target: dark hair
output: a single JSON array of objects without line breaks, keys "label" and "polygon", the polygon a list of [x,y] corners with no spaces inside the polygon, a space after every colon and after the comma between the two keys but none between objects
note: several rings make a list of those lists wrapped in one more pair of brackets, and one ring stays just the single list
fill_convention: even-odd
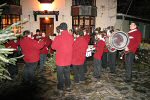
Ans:
[{"label": "dark hair", "polygon": [[36,32],[40,32],[40,29],[36,29]]},{"label": "dark hair", "polygon": [[109,29],[111,33],[114,32],[114,26],[108,26],[107,29],[108,31]]},{"label": "dark hair", "polygon": [[73,29],[69,29],[70,32],[73,32]]},{"label": "dark hair", "polygon": [[63,30],[67,30],[68,27],[66,23],[65,22],[61,23],[59,26],[58,25],[59,29]]},{"label": "dark hair", "polygon": [[96,30],[99,34],[101,31],[101,27],[97,27],[94,31],[95,32]]},{"label": "dark hair", "polygon": [[24,36],[30,35],[32,33],[28,30],[25,30],[23,33]]},{"label": "dark hair", "polygon": [[136,26],[137,29],[139,27],[139,23],[137,22],[132,22],[129,24],[134,23]]},{"label": "dark hair", "polygon": [[84,32],[82,30],[78,32],[78,35],[83,36],[84,36]]},{"label": "dark hair", "polygon": [[102,38],[107,35],[106,31],[101,31]]}]

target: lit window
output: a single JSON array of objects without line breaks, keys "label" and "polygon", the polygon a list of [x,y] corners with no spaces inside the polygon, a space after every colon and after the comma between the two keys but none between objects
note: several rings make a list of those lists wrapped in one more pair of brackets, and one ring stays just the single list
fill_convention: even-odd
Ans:
[{"label": "lit window", "polygon": [[13,24],[14,23],[18,22],[19,20],[20,22],[20,15],[1,15],[0,24],[0,29],[3,29]]}]

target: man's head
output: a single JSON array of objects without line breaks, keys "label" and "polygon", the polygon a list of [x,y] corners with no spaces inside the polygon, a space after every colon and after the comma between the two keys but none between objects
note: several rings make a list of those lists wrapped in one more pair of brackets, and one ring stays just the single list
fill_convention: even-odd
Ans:
[{"label": "man's head", "polygon": [[29,30],[25,30],[23,33],[23,35],[27,37],[31,37],[32,36],[30,31]]},{"label": "man's head", "polygon": [[46,36],[45,32],[42,32],[41,36],[42,34],[42,37],[46,37]]},{"label": "man's head", "polygon": [[130,30],[138,29],[137,28],[136,22],[135,24],[134,22],[130,24]]},{"label": "man's head", "polygon": [[100,32],[96,34],[96,38],[100,40],[105,40],[104,37],[106,36],[106,32],[104,31],[100,31]]},{"label": "man's head", "polygon": [[77,32],[79,33],[76,35],[80,36],[84,36],[84,32],[85,31],[81,30]]},{"label": "man's head", "polygon": [[36,34],[40,35],[38,34],[40,34],[40,29],[36,29]]},{"label": "man's head", "polygon": [[68,28],[67,24],[64,22],[62,23],[57,27],[61,30],[67,30]]},{"label": "man's head", "polygon": [[97,27],[94,32],[96,33],[94,34],[100,33],[101,29],[101,27]]},{"label": "man's head", "polygon": [[105,29],[109,30],[109,32],[113,33],[114,31],[114,26],[109,26]]}]

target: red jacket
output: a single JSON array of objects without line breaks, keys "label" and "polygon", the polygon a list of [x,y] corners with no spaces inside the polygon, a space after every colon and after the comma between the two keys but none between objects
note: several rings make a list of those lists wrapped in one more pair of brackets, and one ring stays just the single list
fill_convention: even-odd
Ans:
[{"label": "red jacket", "polygon": [[139,47],[142,40],[142,34],[138,29],[134,29],[136,30],[131,31],[128,33],[130,37],[131,36],[134,38],[130,39],[130,42],[128,46],[129,50],[129,52],[135,53],[138,48]]},{"label": "red jacket", "polygon": [[105,42],[101,40],[96,44],[95,45],[95,49],[96,51],[94,55],[94,58],[100,60],[102,59],[103,51],[104,53]]},{"label": "red jacket", "polygon": [[35,40],[40,41],[38,40],[42,38],[41,35],[42,34],[34,34],[33,37]]},{"label": "red jacket", "polygon": [[54,41],[52,43],[52,47],[51,45],[52,49],[56,50],[56,65],[61,66],[67,66],[71,65],[72,55],[72,47],[74,40],[73,36],[66,30],[63,30],[61,35],[55,37]]},{"label": "red jacket", "polygon": [[84,64],[84,63],[86,56],[86,51],[88,47],[88,44],[87,39],[86,41],[84,37],[78,37],[74,43],[73,46],[72,62],[73,65],[80,65]]},{"label": "red jacket", "polygon": [[87,34],[84,36],[88,43],[90,42],[90,35]]},{"label": "red jacket", "polygon": [[42,49],[40,50],[40,54],[48,54],[49,48],[51,46],[52,42],[52,40],[47,37],[45,37],[41,39],[46,43]]},{"label": "red jacket", "polygon": [[106,53],[110,51],[108,49],[107,46],[104,47],[104,52]]},{"label": "red jacket", "polygon": [[[104,48],[104,52],[106,53],[110,52],[109,51],[107,47],[105,44],[105,46]],[[106,44],[106,40],[106,39],[110,37],[106,36],[103,38],[105,39],[105,43]]]},{"label": "red jacket", "polygon": [[11,48],[15,49],[14,52],[17,52],[18,51],[19,41],[15,42],[13,41],[15,40],[11,40],[5,44],[6,49],[7,48]]},{"label": "red jacket", "polygon": [[24,61],[29,63],[38,62],[40,58],[40,50],[44,45],[46,43],[42,42],[38,43],[39,42],[35,40],[28,37],[24,37],[20,42],[20,46],[22,50],[22,52],[24,55]]}]

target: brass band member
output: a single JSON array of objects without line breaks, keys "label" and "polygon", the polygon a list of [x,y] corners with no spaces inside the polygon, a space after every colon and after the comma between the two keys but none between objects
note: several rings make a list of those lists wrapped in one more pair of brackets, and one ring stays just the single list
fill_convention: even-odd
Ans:
[{"label": "brass band member", "polygon": [[136,23],[131,23],[130,26],[130,31],[128,33],[130,39],[130,43],[129,44],[125,49],[126,53],[125,58],[125,63],[126,73],[126,77],[125,82],[131,82],[132,80],[132,67],[135,56],[135,53],[138,48],[139,47],[142,40],[142,34],[138,29]]}]

